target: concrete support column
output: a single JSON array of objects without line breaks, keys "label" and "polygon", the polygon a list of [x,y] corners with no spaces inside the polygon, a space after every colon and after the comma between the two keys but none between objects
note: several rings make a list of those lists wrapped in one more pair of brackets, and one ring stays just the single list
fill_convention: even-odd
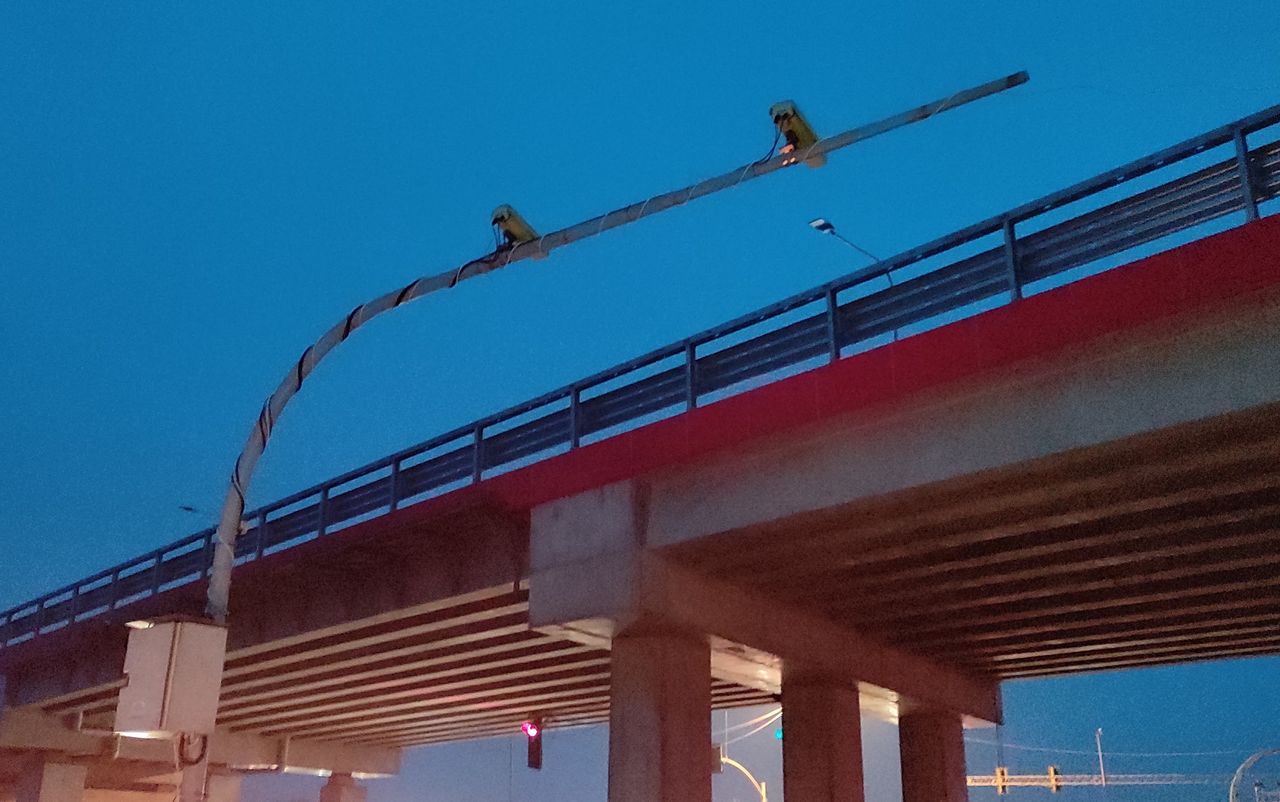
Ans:
[{"label": "concrete support column", "polygon": [[239,802],[241,793],[243,775],[231,773],[211,773],[208,777],[205,792],[206,802]]},{"label": "concrete support column", "polygon": [[789,802],[864,802],[864,786],[859,695],[855,686],[826,679],[795,676],[784,672],[782,692],[783,732],[784,797]]},{"label": "concrete support column", "polygon": [[87,766],[57,763],[36,758],[24,765],[18,777],[15,789],[15,802],[82,802],[84,797]]},{"label": "concrete support column", "polygon": [[899,729],[903,802],[964,802],[968,801],[962,719],[956,714],[929,710],[908,711],[900,717]]},{"label": "concrete support column", "polygon": [[319,797],[319,802],[366,802],[367,789],[357,784],[350,774],[333,773],[322,788]]},{"label": "concrete support column", "polygon": [[710,649],[707,640],[684,634],[622,634],[613,639],[611,661],[611,687],[608,802],[710,802],[712,797]]}]

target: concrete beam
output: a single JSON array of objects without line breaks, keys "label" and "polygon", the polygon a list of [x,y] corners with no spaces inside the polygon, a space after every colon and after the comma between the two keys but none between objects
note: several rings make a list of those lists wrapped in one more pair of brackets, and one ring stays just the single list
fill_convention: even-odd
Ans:
[{"label": "concrete beam", "polygon": [[[696,541],[724,533],[734,536],[751,529],[815,515],[892,493],[1274,402],[1280,395],[1280,303],[1273,302],[1206,315],[1191,322],[1174,322],[1120,333],[1042,361],[1022,364],[904,400],[885,413],[825,421],[822,425],[757,442],[648,476],[648,498],[643,513],[646,544],[652,548]],[[894,376],[870,375],[866,383],[893,382]]]},{"label": "concrete beam", "polygon": [[117,789],[85,788],[83,802],[173,802],[176,790],[175,788],[167,788],[155,790],[129,790]]},{"label": "concrete beam", "polygon": [[34,756],[27,764],[18,777],[14,794],[16,802],[82,802],[84,794],[87,769],[83,766],[47,760],[40,756]]},{"label": "concrete beam", "polygon": [[991,678],[976,676],[883,643],[814,615],[755,595],[735,585],[696,575],[648,552],[624,551],[542,570],[530,578],[530,625],[566,637],[587,638],[596,643],[607,630],[641,626],[649,618],[684,627],[691,633],[717,636],[802,663],[829,674],[891,690],[912,702],[946,710],[984,722],[1001,721],[999,683]]},{"label": "concrete beam", "polygon": [[[399,772],[400,750],[396,748],[305,739],[275,738],[220,729],[214,733],[209,746],[209,764],[222,769],[266,769],[279,767],[302,773],[348,773],[360,776],[389,776]],[[168,741],[116,737],[108,733],[75,730],[34,708],[8,709],[0,720],[0,754],[34,751],[61,755],[67,761],[84,763],[133,761],[139,764],[172,768],[173,757],[172,744]]]}]

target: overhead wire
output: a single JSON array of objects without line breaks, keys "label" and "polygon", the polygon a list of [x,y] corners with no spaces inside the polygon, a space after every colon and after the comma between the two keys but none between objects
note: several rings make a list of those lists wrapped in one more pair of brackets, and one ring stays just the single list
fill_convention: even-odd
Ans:
[{"label": "overhead wire", "polygon": [[751,730],[743,734],[727,740],[722,745],[723,747],[746,739],[762,731],[770,726],[783,716],[780,708],[758,726]]},{"label": "overhead wire", "polygon": [[[1237,750],[1187,751],[1152,752],[1124,752],[1107,750],[1105,755],[1120,757],[1186,757],[1209,756],[1236,756],[1248,754],[1252,751],[1246,748]],[[966,743],[980,744],[997,748],[1046,753],[1096,756],[1096,750],[1074,749],[1025,745],[966,737]]]},{"label": "overhead wire", "polygon": [[767,719],[780,715],[782,711],[782,707],[775,707],[752,719],[730,726],[726,724],[725,728],[722,730],[721,735],[726,735],[731,732],[751,727]]}]

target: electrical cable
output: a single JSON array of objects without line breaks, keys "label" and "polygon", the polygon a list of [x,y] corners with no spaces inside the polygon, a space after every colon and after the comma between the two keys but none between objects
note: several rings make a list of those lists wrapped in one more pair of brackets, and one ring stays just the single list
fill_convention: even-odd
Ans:
[{"label": "electrical cable", "polygon": [[859,245],[848,239],[837,231],[832,230],[831,234],[870,259],[875,263],[880,263],[882,259]]},{"label": "electrical cable", "polygon": [[[196,765],[205,759],[208,751],[209,739],[207,735],[192,736],[184,732],[179,737],[175,747],[178,761],[183,768]],[[199,738],[200,750],[194,758],[188,756],[188,749],[190,741]]]},{"label": "electrical cable", "polygon": [[720,734],[726,736],[731,732],[751,727],[767,719],[780,715],[782,711],[781,707],[776,707],[750,720],[730,726],[726,725]]},{"label": "electrical cable", "polygon": [[751,164],[756,165],[762,164],[774,156],[782,136],[782,132],[780,128],[777,128],[773,142],[768,152],[762,157]]},{"label": "electrical cable", "polygon": [[758,726],[750,731],[731,739],[725,741],[721,746],[727,746],[731,744],[736,743],[752,736],[767,728],[782,717],[782,712],[779,708],[779,710]]},{"label": "electrical cable", "polygon": [[[1109,757],[1186,757],[1209,756],[1237,756],[1250,753],[1248,749],[1232,750],[1175,752],[1116,752],[1108,750],[1105,754]],[[965,742],[969,743],[1025,751],[1060,754],[1096,756],[1096,750],[1084,750],[1035,746],[1009,743],[966,737]]]}]

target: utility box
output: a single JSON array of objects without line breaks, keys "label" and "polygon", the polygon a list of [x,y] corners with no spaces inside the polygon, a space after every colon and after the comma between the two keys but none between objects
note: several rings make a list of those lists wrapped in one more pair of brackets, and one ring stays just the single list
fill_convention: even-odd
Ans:
[{"label": "utility box", "polygon": [[180,733],[210,734],[214,731],[226,646],[226,628],[207,621],[190,618],[169,618],[131,623],[125,662],[126,685],[119,692],[114,730],[123,736],[145,738],[172,738]]}]

